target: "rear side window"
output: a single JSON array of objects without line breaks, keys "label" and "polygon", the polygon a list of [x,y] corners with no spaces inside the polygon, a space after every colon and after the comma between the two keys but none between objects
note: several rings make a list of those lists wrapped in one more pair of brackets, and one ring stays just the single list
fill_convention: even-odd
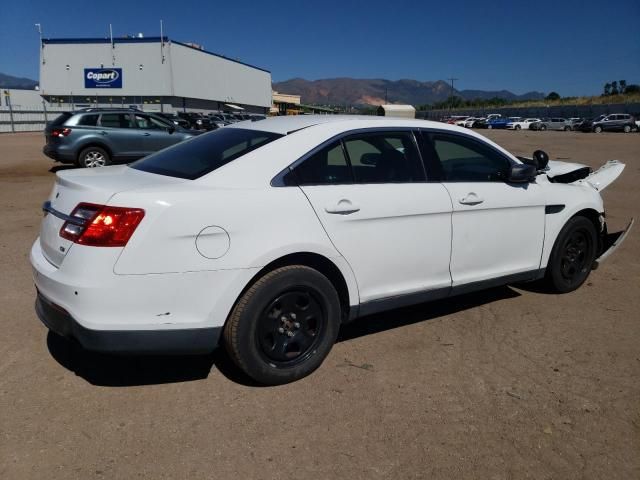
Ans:
[{"label": "rear side window", "polygon": [[99,115],[97,114],[93,114],[91,115],[84,115],[79,118],[78,121],[77,125],[82,126],[96,126],[97,124],[98,119]]},{"label": "rear side window", "polygon": [[57,117],[52,121],[50,123],[51,126],[59,126],[64,124],[72,115],[72,114],[68,112],[64,112]]},{"label": "rear side window", "polygon": [[143,171],[163,175],[187,179],[196,179],[217,169],[238,158],[283,136],[275,133],[253,130],[233,128],[224,128],[198,136],[169,148],[160,151],[131,164],[132,168]]},{"label": "rear side window", "polygon": [[300,185],[320,185],[352,183],[352,177],[350,168],[343,151],[342,144],[338,141],[323,149],[308,158],[301,164],[295,168],[295,175]]},{"label": "rear side window", "polygon": [[102,127],[119,128],[133,128],[131,120],[131,116],[128,114],[102,114],[100,119],[100,123]]},{"label": "rear side window", "polygon": [[419,156],[411,133],[389,133],[379,133],[365,134],[345,139],[344,144],[352,168],[355,183],[404,183],[425,181],[425,176]]}]

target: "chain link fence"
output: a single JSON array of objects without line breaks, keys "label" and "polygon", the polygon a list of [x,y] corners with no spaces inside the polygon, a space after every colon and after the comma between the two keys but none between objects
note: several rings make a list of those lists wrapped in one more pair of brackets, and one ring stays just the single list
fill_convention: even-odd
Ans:
[{"label": "chain link fence", "polygon": [[17,132],[42,131],[48,121],[52,121],[62,112],[71,110],[69,106],[43,106],[41,107],[33,107],[29,108],[23,107],[16,108],[9,106],[4,106],[0,107],[0,133]]}]

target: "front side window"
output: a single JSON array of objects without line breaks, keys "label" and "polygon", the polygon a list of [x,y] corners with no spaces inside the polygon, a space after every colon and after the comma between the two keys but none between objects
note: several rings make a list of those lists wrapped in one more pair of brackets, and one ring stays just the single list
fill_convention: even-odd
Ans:
[{"label": "front side window", "polygon": [[132,164],[131,168],[152,173],[187,179],[196,179],[219,168],[244,155],[283,136],[275,133],[255,130],[234,128],[223,128],[196,137],[150,155]]},{"label": "front side window", "polygon": [[131,120],[131,116],[128,114],[120,114],[112,113],[110,114],[102,114],[100,120],[100,125],[104,127],[117,128],[133,128]]},{"label": "front side window", "polygon": [[472,139],[461,136],[437,133],[432,135],[433,145],[441,166],[443,181],[456,182],[488,182],[503,181],[510,167],[509,160],[492,149]]},{"label": "front side window", "polygon": [[404,183],[425,181],[425,174],[411,133],[390,133],[375,133],[358,135],[344,139],[344,144],[352,169],[355,183]]},{"label": "front side window", "polygon": [[136,126],[141,129],[165,129],[169,126],[167,124],[161,121],[149,116],[136,114],[135,117]]},{"label": "front side window", "polygon": [[294,169],[297,180],[300,185],[318,185],[341,184],[352,183],[352,177],[351,170],[344,154],[341,142],[337,141],[312,155]]}]

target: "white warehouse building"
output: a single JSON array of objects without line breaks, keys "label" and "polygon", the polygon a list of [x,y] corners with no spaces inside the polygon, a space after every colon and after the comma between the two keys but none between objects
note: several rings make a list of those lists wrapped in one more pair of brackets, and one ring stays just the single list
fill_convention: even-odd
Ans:
[{"label": "white warehouse building", "polygon": [[40,94],[51,104],[75,108],[91,106],[133,106],[150,111],[245,111],[251,113],[267,113],[271,105],[271,75],[269,71],[207,51],[196,45],[178,42],[164,37],[129,37],[125,38],[43,39],[41,46],[40,71]]}]

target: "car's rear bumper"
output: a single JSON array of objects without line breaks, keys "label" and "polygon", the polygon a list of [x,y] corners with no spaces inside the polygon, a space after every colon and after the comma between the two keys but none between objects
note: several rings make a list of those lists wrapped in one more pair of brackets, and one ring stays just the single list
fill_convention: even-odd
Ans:
[{"label": "car's rear bumper", "polygon": [[[36,239],[31,250],[30,258],[38,297],[36,309],[41,320],[53,331],[61,335],[75,338],[88,349],[121,353],[198,353],[214,350],[227,317],[242,289],[259,269],[251,268],[181,273],[124,275],[113,274],[113,263],[120,252],[75,244],[59,268],[47,261],[42,251],[40,239]],[[95,268],[86,268],[92,261]]]},{"label": "car's rear bumper", "polygon": [[215,327],[192,329],[153,330],[93,330],[82,326],[64,309],[46,298],[38,291],[35,307],[37,315],[49,330],[61,336],[74,339],[87,350],[120,354],[195,354],[211,352],[217,345],[223,327]]},{"label": "car's rear bumper", "polygon": [[43,153],[48,157],[56,161],[64,163],[72,163],[75,161],[75,157],[74,153],[61,151],[57,146],[46,144],[43,148]]}]

